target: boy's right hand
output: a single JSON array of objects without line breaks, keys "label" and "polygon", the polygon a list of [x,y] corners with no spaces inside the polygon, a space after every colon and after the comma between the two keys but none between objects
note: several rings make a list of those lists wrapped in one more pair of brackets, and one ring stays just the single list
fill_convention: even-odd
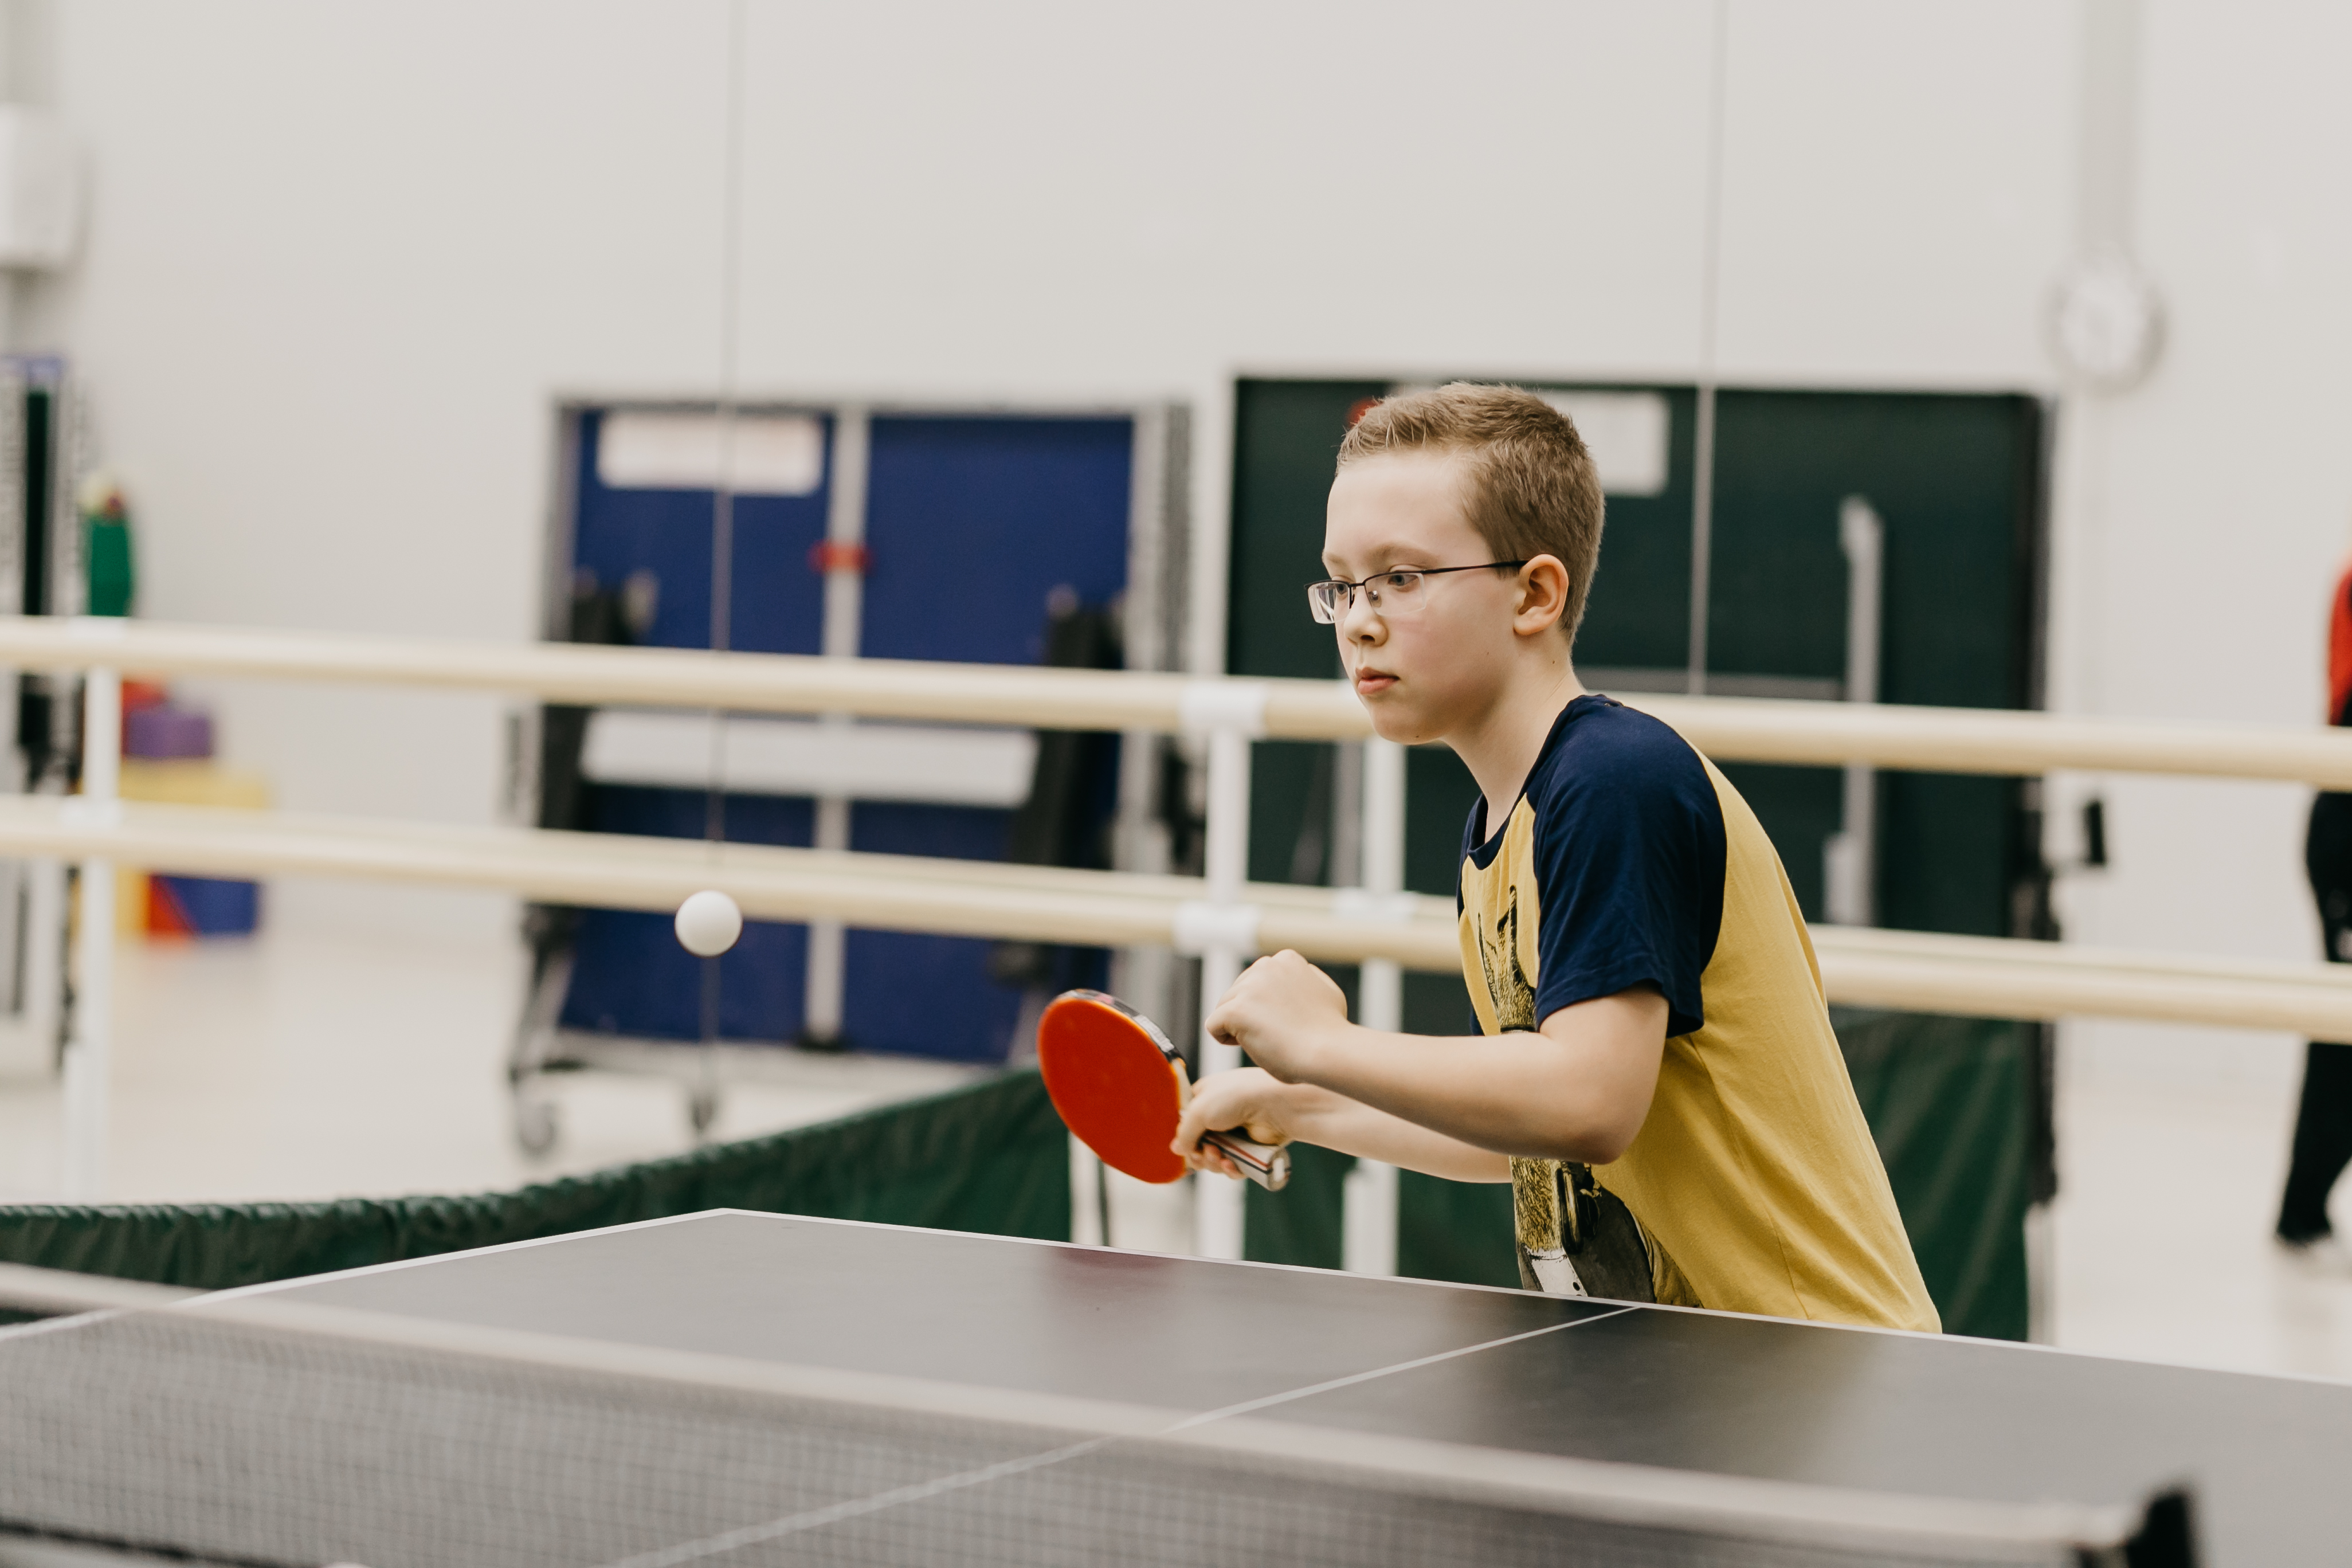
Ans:
[{"label": "boy's right hand", "polygon": [[1286,1144],[1294,1136],[1285,1101],[1288,1088],[1260,1068],[1244,1068],[1209,1075],[1193,1088],[1171,1147],[1187,1159],[1192,1167],[1241,1180],[1243,1172],[1219,1150],[1200,1141],[1207,1131],[1241,1130],[1251,1141],[1272,1145]]}]

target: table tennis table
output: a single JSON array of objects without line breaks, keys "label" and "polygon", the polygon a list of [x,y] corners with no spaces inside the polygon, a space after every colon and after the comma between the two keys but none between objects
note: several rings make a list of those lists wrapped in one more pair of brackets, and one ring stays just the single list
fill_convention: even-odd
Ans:
[{"label": "table tennis table", "polygon": [[725,1210],[234,1290],[52,1315],[0,1330],[0,1565],[135,1562],[408,1564],[1190,1563],[2323,1563],[2352,1559],[2352,1385],[2159,1366],[2033,1347],[822,1219]]}]

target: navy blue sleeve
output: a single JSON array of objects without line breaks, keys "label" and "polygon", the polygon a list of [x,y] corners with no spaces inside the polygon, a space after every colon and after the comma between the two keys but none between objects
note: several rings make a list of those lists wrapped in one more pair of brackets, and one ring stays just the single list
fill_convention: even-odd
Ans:
[{"label": "navy blue sleeve", "polygon": [[1720,804],[1697,754],[1664,724],[1625,709],[1591,714],[1547,758],[1529,793],[1537,816],[1534,847],[1540,907],[1537,1021],[1569,1005],[1651,984],[1668,1000],[1670,1037],[1693,1032],[1705,1021],[1701,980],[1720,933],[1727,847]]}]

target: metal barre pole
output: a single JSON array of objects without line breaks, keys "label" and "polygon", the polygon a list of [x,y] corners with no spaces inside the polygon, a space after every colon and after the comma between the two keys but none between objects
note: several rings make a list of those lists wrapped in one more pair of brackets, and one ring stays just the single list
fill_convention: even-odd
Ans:
[{"label": "metal barre pole", "polygon": [[[1341,681],[1197,678],[1161,673],[980,666],[559,644],[461,643],[205,627],[0,616],[0,664],[32,669],[88,668],[93,661],[168,674],[382,683],[529,695],[556,702],[719,708],[745,713],[852,713],[873,718],[1045,728],[1190,732],[1196,707],[1252,700],[1259,712],[1258,736],[1360,741],[1370,722]],[[1865,761],[1885,769],[2017,776],[2070,770],[2277,780],[2352,791],[2352,733],[2322,726],[2263,727],[2076,718],[2032,711],[1633,694],[1630,704],[1657,715],[1717,760],[1832,765]]]},{"label": "metal barre pole", "polygon": [[[712,886],[730,891],[752,919],[837,918],[856,928],[1055,942],[1167,946],[1195,956],[1222,932],[1241,951],[1289,946],[1316,960],[1349,963],[1389,957],[1407,970],[1459,976],[1459,939],[1450,900],[1400,896],[1392,909],[1371,904],[1362,890],[1244,884],[1237,903],[1214,904],[1201,879],[732,844],[715,860],[706,844],[506,827],[481,827],[124,803],[102,823],[81,798],[0,797],[0,854],[174,867],[193,874],[246,878],[289,874],[500,890],[541,901],[670,912],[688,894]],[[2352,965],[2249,959],[1820,925],[1811,931],[1831,1002],[2012,1019],[2097,1016],[2284,1031],[2320,1038],[2352,1037]]]}]

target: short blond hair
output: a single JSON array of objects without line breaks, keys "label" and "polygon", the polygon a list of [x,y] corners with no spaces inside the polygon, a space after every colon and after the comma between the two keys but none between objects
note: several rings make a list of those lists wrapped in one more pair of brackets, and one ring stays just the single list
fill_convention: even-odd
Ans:
[{"label": "short blond hair", "polygon": [[1497,560],[1525,560],[1546,554],[1556,556],[1567,569],[1569,584],[1560,626],[1572,643],[1597,566],[1605,504],[1591,455],[1570,419],[1539,395],[1516,386],[1454,383],[1438,388],[1385,398],[1368,408],[1347,433],[1339,450],[1338,468],[1377,456],[1413,451],[1460,452],[1470,459],[1471,490],[1467,517]]}]

